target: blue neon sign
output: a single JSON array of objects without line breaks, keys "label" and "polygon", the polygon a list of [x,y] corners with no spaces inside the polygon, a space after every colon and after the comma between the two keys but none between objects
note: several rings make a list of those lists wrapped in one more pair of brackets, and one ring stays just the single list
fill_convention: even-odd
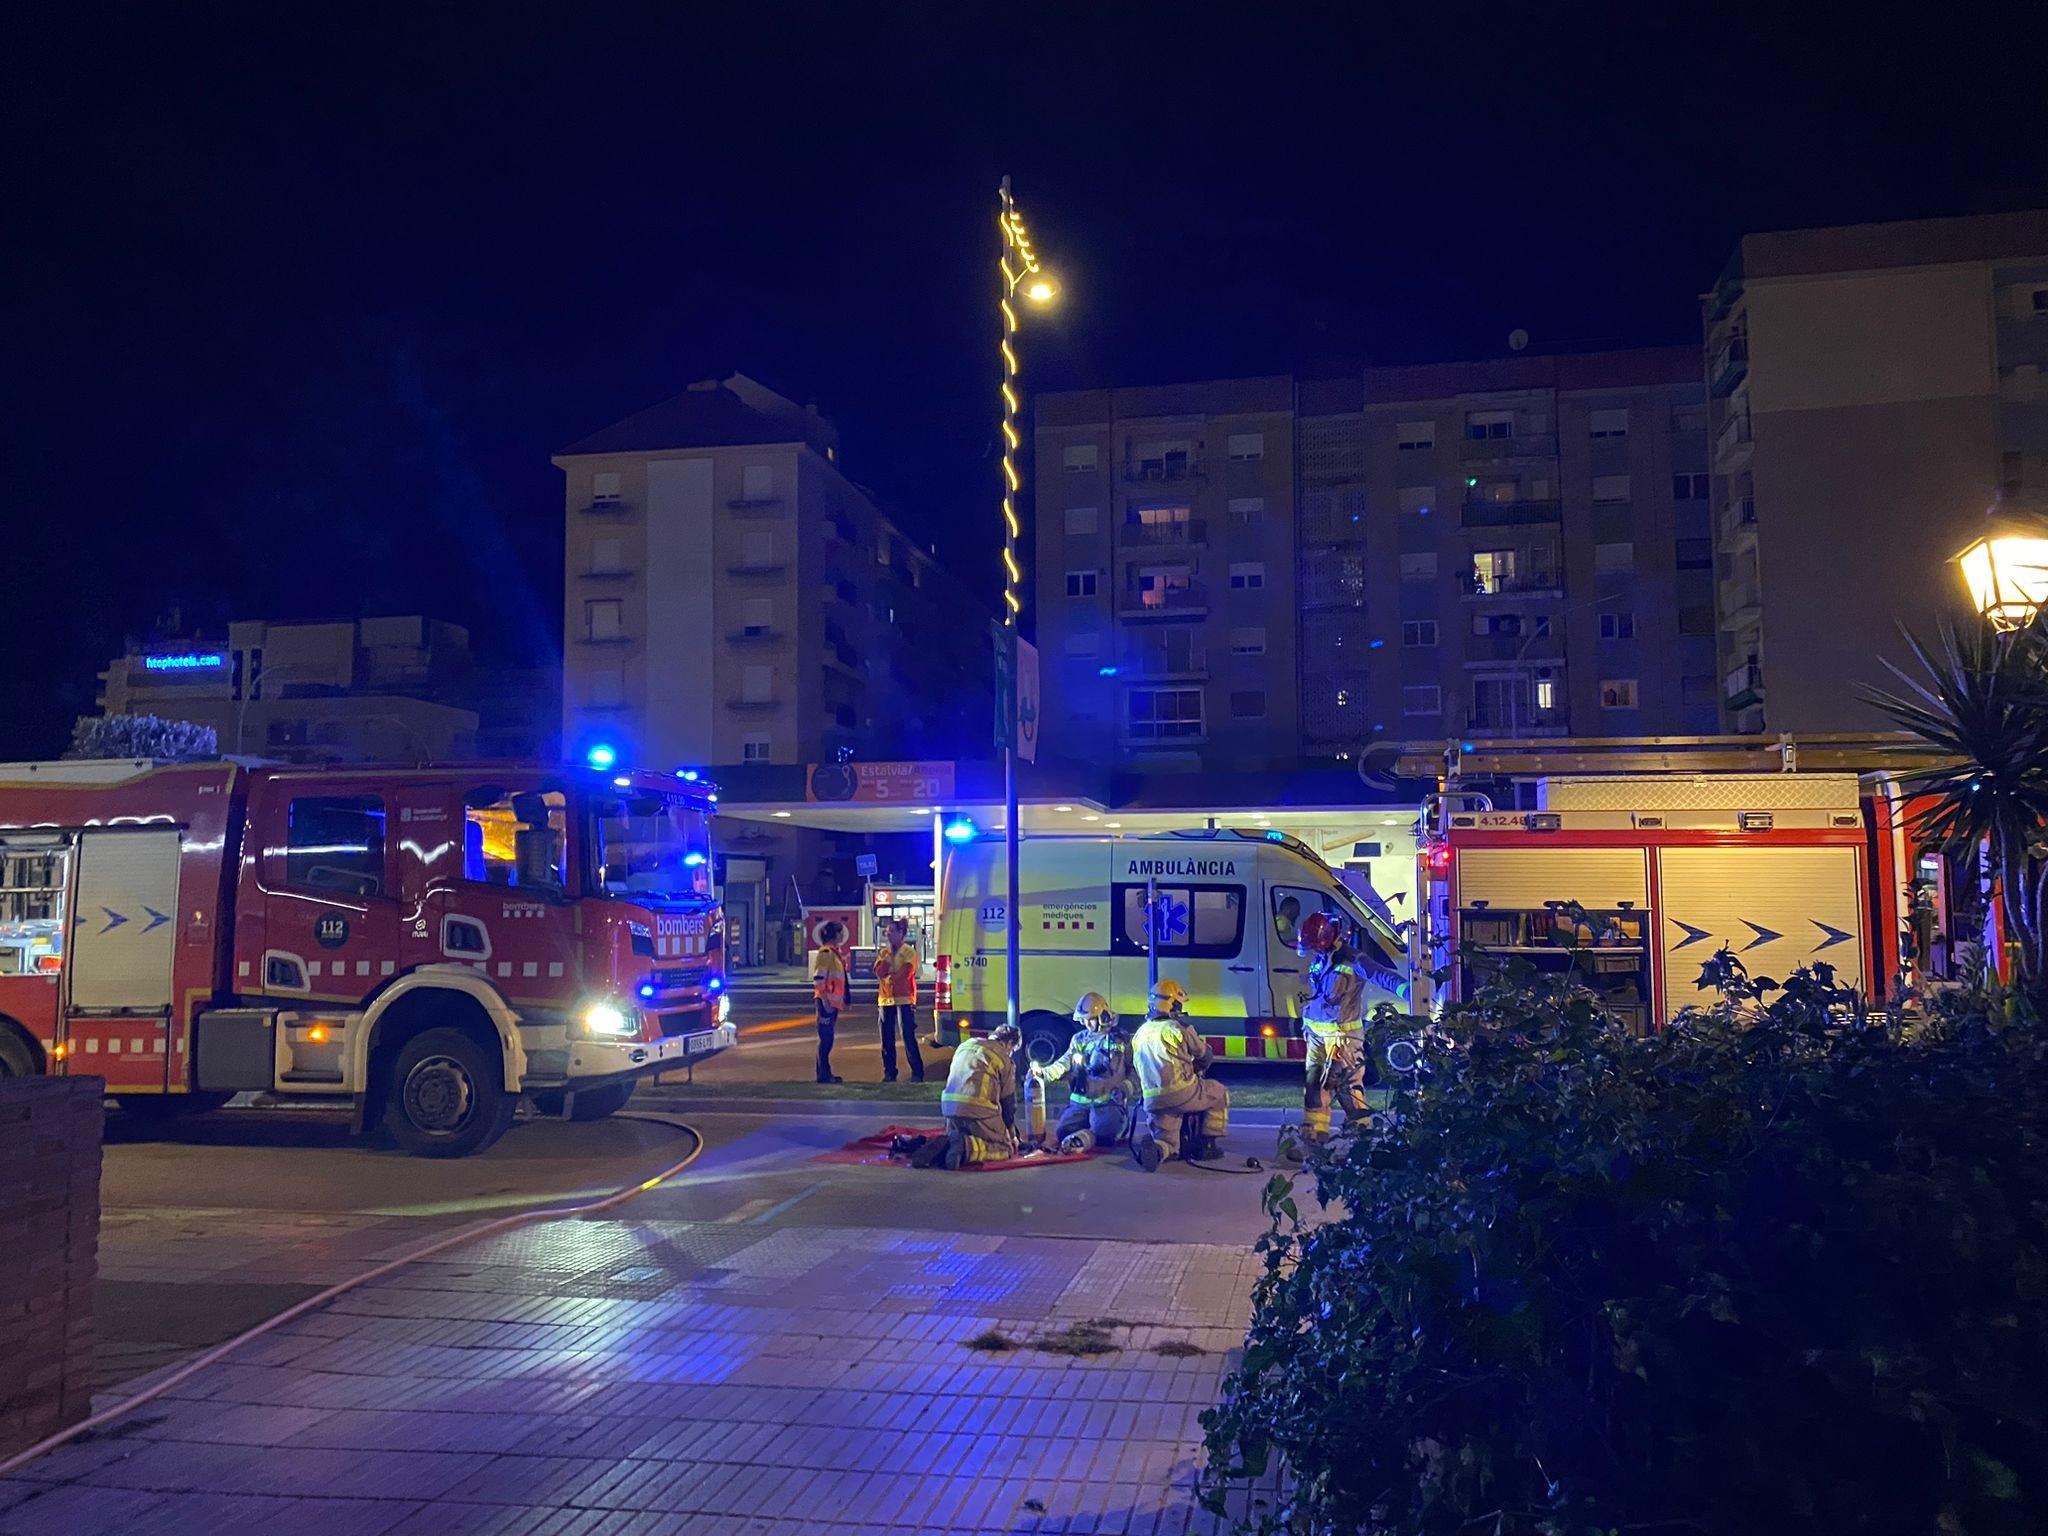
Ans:
[{"label": "blue neon sign", "polygon": [[142,658],[146,670],[175,672],[224,669],[228,664],[224,654],[213,652],[151,655]]}]

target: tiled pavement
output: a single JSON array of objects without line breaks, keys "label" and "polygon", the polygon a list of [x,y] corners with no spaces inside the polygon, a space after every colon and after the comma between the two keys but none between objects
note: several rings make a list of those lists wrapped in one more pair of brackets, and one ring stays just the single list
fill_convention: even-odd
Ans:
[{"label": "tiled pavement", "polygon": [[[514,1231],[412,1267],[246,1347],[91,1442],[65,1447],[0,1486],[0,1536],[63,1536],[90,1530],[206,1536],[237,1532],[638,1536],[879,1532],[1185,1532],[1209,1529],[1190,1500],[1199,1422],[1242,1335],[1256,1262],[1247,1248],[832,1227],[765,1229],[749,1222],[563,1221]],[[421,1224],[247,1214],[225,1229],[211,1211],[183,1261],[172,1226],[157,1247],[188,1281],[326,1282],[422,1242]],[[965,1342],[991,1328],[1026,1342],[1105,1315],[1118,1319],[1116,1353],[1079,1359],[1030,1348],[983,1354]],[[1162,1341],[1186,1341],[1205,1352],[1183,1358],[1154,1351]]]}]

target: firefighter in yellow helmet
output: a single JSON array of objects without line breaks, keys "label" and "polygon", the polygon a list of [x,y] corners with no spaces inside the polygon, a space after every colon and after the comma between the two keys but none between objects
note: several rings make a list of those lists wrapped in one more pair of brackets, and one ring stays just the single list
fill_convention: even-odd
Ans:
[{"label": "firefighter in yellow helmet", "polygon": [[968,1038],[954,1051],[942,1099],[948,1134],[943,1160],[945,1168],[957,1169],[966,1164],[1004,1160],[1016,1154],[1017,1077],[1014,1056],[1022,1037],[1016,1025],[1005,1023],[997,1026],[988,1038]]},{"label": "firefighter in yellow helmet", "polygon": [[1070,1099],[1054,1130],[1062,1152],[1084,1152],[1096,1147],[1113,1147],[1123,1138],[1136,1088],[1130,1043],[1106,997],[1097,992],[1088,992],[1078,1001],[1072,1017],[1078,1028],[1065,1054],[1047,1067],[1033,1069],[1042,1082],[1068,1081]]},{"label": "firefighter in yellow helmet", "polygon": [[[1347,940],[1340,920],[1325,912],[1305,918],[1300,928],[1300,949],[1310,959],[1309,992],[1302,1007],[1301,1026],[1307,1043],[1303,1135],[1308,1142],[1320,1143],[1328,1139],[1332,1123],[1331,1096],[1342,1102],[1348,1124],[1363,1125],[1370,1122],[1363,1095],[1366,1048],[1363,1026],[1364,977],[1357,951]],[[1283,1134],[1283,1153],[1298,1160],[1301,1146]]]},{"label": "firefighter in yellow helmet", "polygon": [[[1200,1076],[1211,1063],[1211,1052],[1185,1016],[1187,993],[1177,981],[1161,978],[1152,990],[1148,1015],[1133,1039],[1132,1050],[1145,1110],[1134,1143],[1134,1153],[1146,1171],[1155,1171],[1165,1157],[1213,1157],[1220,1149],[1220,1139],[1227,1131],[1229,1094],[1224,1085]],[[1201,1115],[1201,1146],[1182,1147],[1182,1118],[1195,1114]]]}]

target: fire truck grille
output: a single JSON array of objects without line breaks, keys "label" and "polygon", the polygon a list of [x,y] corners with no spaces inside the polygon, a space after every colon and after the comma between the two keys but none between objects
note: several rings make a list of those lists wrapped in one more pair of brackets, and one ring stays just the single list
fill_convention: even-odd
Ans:
[{"label": "fire truck grille", "polygon": [[704,1011],[699,1009],[663,1011],[657,1016],[661,1033],[664,1037],[672,1037],[700,1031],[706,1027]]}]

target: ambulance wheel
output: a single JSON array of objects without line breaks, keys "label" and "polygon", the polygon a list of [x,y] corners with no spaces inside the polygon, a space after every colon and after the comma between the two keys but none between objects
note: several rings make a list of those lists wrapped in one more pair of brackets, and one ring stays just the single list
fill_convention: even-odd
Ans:
[{"label": "ambulance wheel", "polygon": [[512,1122],[518,1099],[503,1088],[501,1064],[467,1033],[450,1027],[424,1030],[405,1045],[392,1065],[385,1097],[385,1127],[403,1151],[416,1156],[442,1158],[466,1156],[485,1149],[501,1137]]},{"label": "ambulance wheel", "polygon": [[[576,1091],[567,1118],[578,1122],[596,1121],[613,1115],[628,1102],[637,1086],[638,1078],[629,1078]],[[542,1115],[561,1118],[566,1095],[561,1090],[549,1090],[532,1095],[534,1106]]]},{"label": "ambulance wheel", "polygon": [[9,1023],[0,1019],[0,1079],[23,1078],[39,1075],[36,1056],[26,1040],[21,1037]]},{"label": "ambulance wheel", "polygon": [[1028,1059],[1041,1065],[1050,1065],[1066,1052],[1075,1032],[1073,1020],[1048,1012],[1027,1014],[1021,1021],[1022,1050]]}]

